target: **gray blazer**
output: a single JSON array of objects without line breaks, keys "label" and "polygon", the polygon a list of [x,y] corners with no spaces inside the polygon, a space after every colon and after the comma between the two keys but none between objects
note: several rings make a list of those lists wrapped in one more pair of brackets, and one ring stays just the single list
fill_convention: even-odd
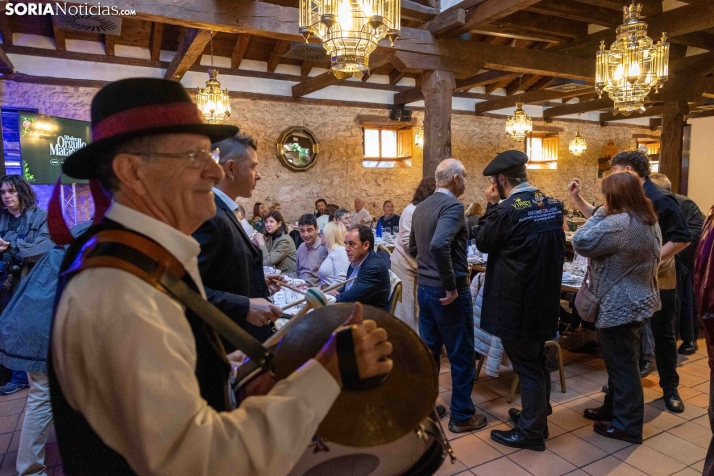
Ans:
[{"label": "gray blazer", "polygon": [[265,240],[265,245],[260,246],[263,256],[263,265],[276,267],[284,273],[290,273],[295,272],[296,256],[296,250],[295,245],[291,237],[284,233],[274,240],[271,236],[266,235]]},{"label": "gray blazer", "polygon": [[[583,256],[590,258],[591,280],[591,289],[600,299],[599,313],[595,323],[598,328],[614,327],[632,322],[641,322],[661,308],[657,280],[657,275],[660,259],[661,233],[658,225],[648,226],[624,213],[609,215],[605,208],[600,208],[592,218],[579,228],[573,238],[573,246],[576,252]],[[630,269],[634,264],[634,269],[617,284],[611,287],[614,282]]]}]

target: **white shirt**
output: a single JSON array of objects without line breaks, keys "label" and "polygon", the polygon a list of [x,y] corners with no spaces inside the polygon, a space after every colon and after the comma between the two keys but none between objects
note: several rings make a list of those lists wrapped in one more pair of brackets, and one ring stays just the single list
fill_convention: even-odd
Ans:
[{"label": "white shirt", "polygon": [[[133,470],[139,474],[198,475],[285,475],[306,449],[318,426],[339,394],[338,384],[318,362],[311,360],[288,378],[278,383],[267,396],[247,398],[234,412],[217,412],[201,397],[195,373],[196,353],[193,334],[180,304],[128,272],[108,267],[84,270],[69,282],[63,293],[56,313],[52,347],[57,375],[70,406],[80,412],[103,441],[125,458]],[[106,217],[154,239],[181,261],[202,292],[203,287],[196,263],[200,248],[194,239],[163,223],[114,202]]]},{"label": "white shirt", "polygon": [[363,223],[360,222],[364,221],[366,226],[370,226],[373,218],[369,212],[363,207],[359,212],[353,210],[351,213],[352,223],[354,225],[358,225]]},{"label": "white shirt", "polygon": [[454,193],[449,190],[450,189],[439,187],[438,186],[435,190],[435,193],[441,193],[449,195],[454,198],[458,198],[454,195]]},{"label": "white shirt", "polygon": [[228,206],[231,211],[234,211],[238,209],[238,204],[226,194],[214,186],[212,189],[213,193],[217,196]]},{"label": "white shirt", "polygon": [[346,273],[350,263],[344,246],[337,245],[332,251],[328,252],[328,255],[319,268],[318,273],[323,288],[329,287],[338,282],[344,281],[346,277]]},{"label": "white shirt", "polygon": [[404,271],[416,276],[417,266],[416,260],[410,254],[408,248],[413,214],[416,207],[412,202],[402,211],[399,224],[399,231],[394,243],[395,247],[391,257],[391,263],[399,267]]},{"label": "white shirt", "polygon": [[326,215],[322,215],[316,219],[318,227],[319,232],[321,233],[324,231],[324,227],[325,227],[329,220],[329,215],[325,214]]}]

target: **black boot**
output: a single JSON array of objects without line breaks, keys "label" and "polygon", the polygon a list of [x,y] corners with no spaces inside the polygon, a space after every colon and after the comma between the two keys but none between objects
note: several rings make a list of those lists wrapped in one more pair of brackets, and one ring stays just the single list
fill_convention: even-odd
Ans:
[{"label": "black boot", "polygon": [[543,438],[530,439],[523,436],[517,428],[508,431],[494,430],[491,431],[491,439],[496,442],[506,446],[523,449],[527,449],[537,451],[545,451],[545,444]]},{"label": "black boot", "polygon": [[677,413],[681,413],[685,410],[684,404],[680,397],[676,388],[674,389],[664,389],[664,394],[663,399],[665,403],[667,409],[671,412]]},{"label": "black boot", "polygon": [[691,355],[695,353],[698,349],[698,344],[694,341],[683,341],[678,350],[678,354],[687,355]]}]

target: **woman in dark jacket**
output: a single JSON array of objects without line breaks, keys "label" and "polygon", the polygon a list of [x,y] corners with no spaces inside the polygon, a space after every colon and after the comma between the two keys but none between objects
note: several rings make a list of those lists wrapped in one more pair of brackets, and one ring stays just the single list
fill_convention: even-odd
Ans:
[{"label": "woman in dark jacket", "polygon": [[260,247],[263,257],[263,265],[275,267],[279,269],[284,273],[290,273],[295,272],[296,256],[296,250],[294,242],[286,232],[286,227],[282,215],[275,211],[268,214],[264,219],[266,235],[256,234],[254,238],[256,244]]}]

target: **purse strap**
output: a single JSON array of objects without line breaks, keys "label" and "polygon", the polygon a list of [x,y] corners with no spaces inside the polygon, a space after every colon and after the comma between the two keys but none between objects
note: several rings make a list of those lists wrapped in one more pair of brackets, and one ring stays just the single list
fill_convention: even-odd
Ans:
[{"label": "purse strap", "polygon": [[241,350],[259,366],[267,370],[272,370],[273,353],[247,332],[232,321],[228,316],[189,287],[182,279],[186,273],[184,266],[170,253],[156,242],[130,231],[122,230],[106,230],[98,233],[84,244],[79,257],[63,275],[76,273],[85,269],[102,267],[120,269],[131,273],[160,291],[172,296],[192,311],[229,342]]}]

